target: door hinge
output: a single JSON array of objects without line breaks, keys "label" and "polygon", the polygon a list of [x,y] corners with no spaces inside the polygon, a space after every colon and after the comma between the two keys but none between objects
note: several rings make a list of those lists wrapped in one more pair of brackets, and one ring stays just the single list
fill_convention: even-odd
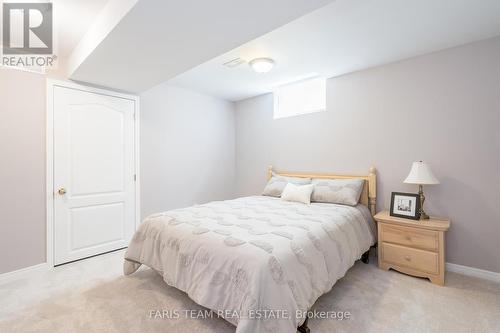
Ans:
[{"label": "door hinge", "polygon": [[133,177],[133,178],[135,182],[137,178],[135,173]]}]

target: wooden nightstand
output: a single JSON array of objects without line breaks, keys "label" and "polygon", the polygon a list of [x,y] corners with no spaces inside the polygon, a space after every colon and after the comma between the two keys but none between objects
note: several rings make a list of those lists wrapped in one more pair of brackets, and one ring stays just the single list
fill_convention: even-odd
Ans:
[{"label": "wooden nightstand", "polygon": [[378,262],[381,269],[388,270],[391,268],[410,275],[429,278],[431,282],[440,285],[444,285],[445,269],[445,232],[450,228],[450,220],[432,217],[428,220],[413,220],[395,217],[390,216],[389,211],[383,211],[375,215],[374,218],[378,223]]}]

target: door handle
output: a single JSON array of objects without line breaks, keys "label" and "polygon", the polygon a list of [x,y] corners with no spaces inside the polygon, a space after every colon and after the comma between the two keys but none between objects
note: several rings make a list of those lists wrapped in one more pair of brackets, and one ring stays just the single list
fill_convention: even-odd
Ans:
[{"label": "door handle", "polygon": [[61,195],[65,195],[66,193],[66,189],[65,188],[61,188],[58,190],[58,194]]}]

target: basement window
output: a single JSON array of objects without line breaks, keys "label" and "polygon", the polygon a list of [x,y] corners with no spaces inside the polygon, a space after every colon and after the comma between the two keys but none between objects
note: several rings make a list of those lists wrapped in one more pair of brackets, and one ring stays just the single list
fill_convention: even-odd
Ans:
[{"label": "basement window", "polygon": [[314,78],[278,87],[273,91],[274,101],[274,119],[277,119],[305,114],[316,112],[325,111],[326,109],[326,78]]}]

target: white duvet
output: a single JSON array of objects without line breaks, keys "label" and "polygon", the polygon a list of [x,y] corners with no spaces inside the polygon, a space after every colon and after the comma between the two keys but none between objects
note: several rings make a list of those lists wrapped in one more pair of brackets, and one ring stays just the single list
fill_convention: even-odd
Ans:
[{"label": "white duvet", "polygon": [[236,333],[257,333],[261,332],[286,333],[294,332],[304,322],[304,317],[295,315],[307,311],[321,295],[329,291],[333,286],[375,241],[374,224],[367,208],[361,204],[355,207],[340,205],[315,203],[307,205],[264,196],[255,196],[226,201],[214,202],[152,215],[145,219],[135,234],[125,255],[124,273],[132,274],[142,263],[161,273],[166,283],[187,293],[195,302],[220,314],[227,320],[237,326]]}]

